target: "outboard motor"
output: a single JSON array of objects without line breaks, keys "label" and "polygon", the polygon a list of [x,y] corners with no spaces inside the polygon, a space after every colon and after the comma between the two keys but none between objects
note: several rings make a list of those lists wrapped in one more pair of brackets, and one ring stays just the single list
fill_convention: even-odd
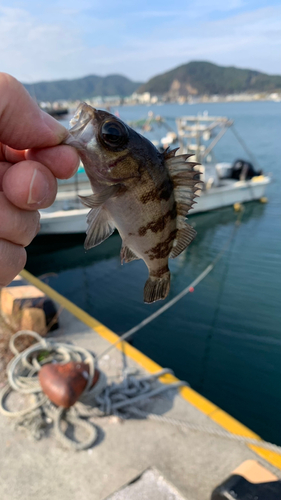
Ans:
[{"label": "outboard motor", "polygon": [[232,171],[231,176],[232,179],[243,180],[248,180],[255,176],[263,175],[262,174],[262,170],[256,172],[253,166],[250,162],[241,159],[237,159],[234,163],[232,167]]}]

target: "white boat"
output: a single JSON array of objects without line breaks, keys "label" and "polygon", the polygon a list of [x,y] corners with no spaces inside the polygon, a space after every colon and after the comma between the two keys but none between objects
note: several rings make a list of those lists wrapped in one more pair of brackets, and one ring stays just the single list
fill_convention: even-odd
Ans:
[{"label": "white boat", "polygon": [[[167,134],[161,141],[163,145],[167,146],[177,142],[180,147],[178,154],[192,153],[200,164],[198,168],[198,175],[204,183],[204,187],[189,216],[201,212],[205,212],[223,207],[230,206],[236,203],[243,203],[264,198],[266,186],[271,182],[270,177],[254,171],[253,165],[248,162],[241,161],[235,166],[231,163],[216,163],[213,154],[213,148],[228,129],[233,126],[233,122],[225,117],[213,117],[204,115],[195,117],[191,116],[181,117],[176,120],[178,133]],[[41,225],[40,234],[86,233],[86,217],[89,209],[84,207],[79,199],[79,195],[88,196],[93,192],[81,166],[80,171],[73,180],[59,184],[59,190],[54,204],[49,208],[41,211]],[[236,131],[235,134],[254,164],[257,163]]]},{"label": "white boat", "polygon": [[[177,139],[179,146],[178,154],[194,154],[195,160],[200,164],[197,168],[200,173],[200,178],[203,182],[203,189],[199,198],[190,215],[200,212],[204,212],[240,203],[256,200],[261,200],[264,196],[266,187],[271,181],[270,177],[262,174],[261,170],[255,171],[253,165],[257,165],[258,163],[234,128],[233,121],[225,117],[215,117],[209,116],[205,113],[201,116],[187,116],[181,117],[176,120],[177,126]],[[243,148],[252,161],[253,166],[249,161],[239,160],[234,163],[220,163],[216,162],[213,152],[214,147],[223,136],[230,127]],[[161,141],[165,146],[169,145],[169,138],[175,143],[174,133],[169,133]]]}]

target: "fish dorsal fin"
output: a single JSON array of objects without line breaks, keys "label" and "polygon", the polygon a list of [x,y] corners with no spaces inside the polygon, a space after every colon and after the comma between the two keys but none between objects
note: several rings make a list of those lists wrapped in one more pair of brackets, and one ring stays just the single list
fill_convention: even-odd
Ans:
[{"label": "fish dorsal fin", "polygon": [[92,195],[84,197],[85,196],[79,196],[79,197],[84,205],[90,208],[93,208],[101,206],[104,203],[110,198],[116,195],[120,188],[120,184],[116,185],[106,186],[103,190],[98,193],[93,193]]},{"label": "fish dorsal fin", "polygon": [[169,146],[164,152],[163,154],[164,158],[164,160],[168,160],[169,158],[173,158],[178,150],[180,149],[179,147],[172,150],[171,151]]},{"label": "fish dorsal fin", "polygon": [[170,254],[170,258],[174,258],[180,254],[191,242],[196,235],[196,231],[186,223],[186,216],[194,204],[195,200],[198,196],[197,192],[201,189],[202,183],[200,180],[200,172],[193,167],[199,165],[199,163],[187,161],[191,154],[186,154],[175,156],[177,149],[175,149],[169,152],[165,151],[164,155],[164,159],[169,171],[170,177],[174,186],[174,194],[176,203],[177,215],[177,232],[173,248]]},{"label": "fish dorsal fin", "polygon": [[190,244],[197,234],[193,227],[188,224],[185,223],[185,227],[181,228],[177,232],[175,243],[176,243],[171,252],[169,256],[170,258],[174,258],[176,257]]},{"label": "fish dorsal fin", "polygon": [[120,257],[121,257],[121,264],[123,264],[123,262],[128,263],[134,260],[138,260],[139,258],[139,257],[135,255],[135,254],[130,248],[126,246],[122,246]]},{"label": "fish dorsal fin", "polygon": [[186,161],[191,155],[187,154],[175,156],[176,149],[167,154],[164,154],[165,162],[168,168],[170,176],[174,186],[174,190],[175,200],[177,204],[177,210],[179,215],[186,215],[193,205],[197,196],[196,192],[201,189],[200,172],[199,172],[193,168],[200,163]]},{"label": "fish dorsal fin", "polygon": [[[175,157],[176,153],[180,148],[175,148],[172,150],[171,151],[169,146],[164,152],[163,155],[164,155],[164,159],[165,161],[167,160]],[[181,156],[185,156],[185,158],[188,158],[195,155],[192,152],[191,154],[181,155]],[[178,159],[179,157],[179,156],[177,157]]]},{"label": "fish dorsal fin", "polygon": [[114,232],[115,226],[108,213],[102,206],[96,208],[92,208],[87,217],[88,228],[86,232],[87,236],[85,241],[84,248],[87,250],[96,246],[103,242],[106,239]]}]

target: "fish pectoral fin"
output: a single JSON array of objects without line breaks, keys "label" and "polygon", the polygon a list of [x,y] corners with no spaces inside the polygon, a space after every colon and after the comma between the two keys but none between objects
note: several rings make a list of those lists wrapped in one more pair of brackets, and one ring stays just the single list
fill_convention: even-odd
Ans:
[{"label": "fish pectoral fin", "polygon": [[122,246],[120,256],[121,260],[121,264],[123,264],[123,262],[128,263],[134,260],[138,260],[139,258],[139,257],[135,255],[135,254],[130,248],[126,246]]},{"label": "fish pectoral fin", "polygon": [[197,233],[193,227],[188,224],[185,224],[185,227],[177,231],[176,238],[176,245],[173,247],[171,252],[169,256],[170,258],[174,258],[178,256],[193,240],[195,237]]},{"label": "fish pectoral fin", "polygon": [[97,208],[93,208],[89,213],[87,217],[88,227],[86,232],[87,236],[83,247],[87,250],[96,246],[103,242],[106,239],[114,232],[115,226],[108,213],[103,207],[99,207]]},{"label": "fish pectoral fin", "polygon": [[165,299],[169,293],[170,285],[170,272],[166,272],[162,277],[156,278],[158,277],[149,276],[149,277],[145,284],[144,291],[144,303],[152,303],[156,301]]},{"label": "fish pectoral fin", "polygon": [[79,197],[84,205],[90,208],[95,208],[100,206],[105,203],[108,199],[115,196],[119,190],[120,189],[120,185],[118,184],[116,185],[108,186],[104,188],[101,192],[97,193],[93,193],[92,195],[84,197],[85,196],[79,196]]}]

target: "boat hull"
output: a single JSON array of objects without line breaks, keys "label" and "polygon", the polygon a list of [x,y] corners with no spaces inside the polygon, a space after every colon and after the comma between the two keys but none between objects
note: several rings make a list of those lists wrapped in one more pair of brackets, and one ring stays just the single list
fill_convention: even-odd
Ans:
[{"label": "boat hull", "polygon": [[[266,187],[270,182],[270,178],[265,176],[260,176],[247,181],[236,181],[226,180],[223,186],[213,187],[202,192],[189,216],[198,213],[205,212],[232,205],[236,203],[243,203],[260,199],[264,196]],[[68,193],[59,193],[56,202],[57,208],[53,210],[41,211],[41,228],[39,234],[70,234],[85,233],[87,227],[86,218],[89,208],[78,208],[66,210],[58,209],[60,201],[62,206],[66,199],[70,200],[74,200],[77,196],[76,192],[72,191]],[[90,190],[85,190],[80,193],[86,195],[90,193]]]},{"label": "boat hull", "polygon": [[39,233],[39,235],[45,234],[70,234],[85,233],[87,228],[87,224],[86,219],[89,209],[87,208],[81,208],[83,209],[65,210],[67,211],[61,210],[45,213],[41,211],[41,218],[40,222],[41,226]]},{"label": "boat hull", "polygon": [[206,212],[212,210],[233,205],[236,203],[243,203],[256,200],[259,200],[264,196],[266,187],[270,182],[270,177],[261,176],[247,181],[237,181],[225,183],[224,187],[213,187],[207,190],[202,193],[192,211],[189,215],[196,213]]}]

